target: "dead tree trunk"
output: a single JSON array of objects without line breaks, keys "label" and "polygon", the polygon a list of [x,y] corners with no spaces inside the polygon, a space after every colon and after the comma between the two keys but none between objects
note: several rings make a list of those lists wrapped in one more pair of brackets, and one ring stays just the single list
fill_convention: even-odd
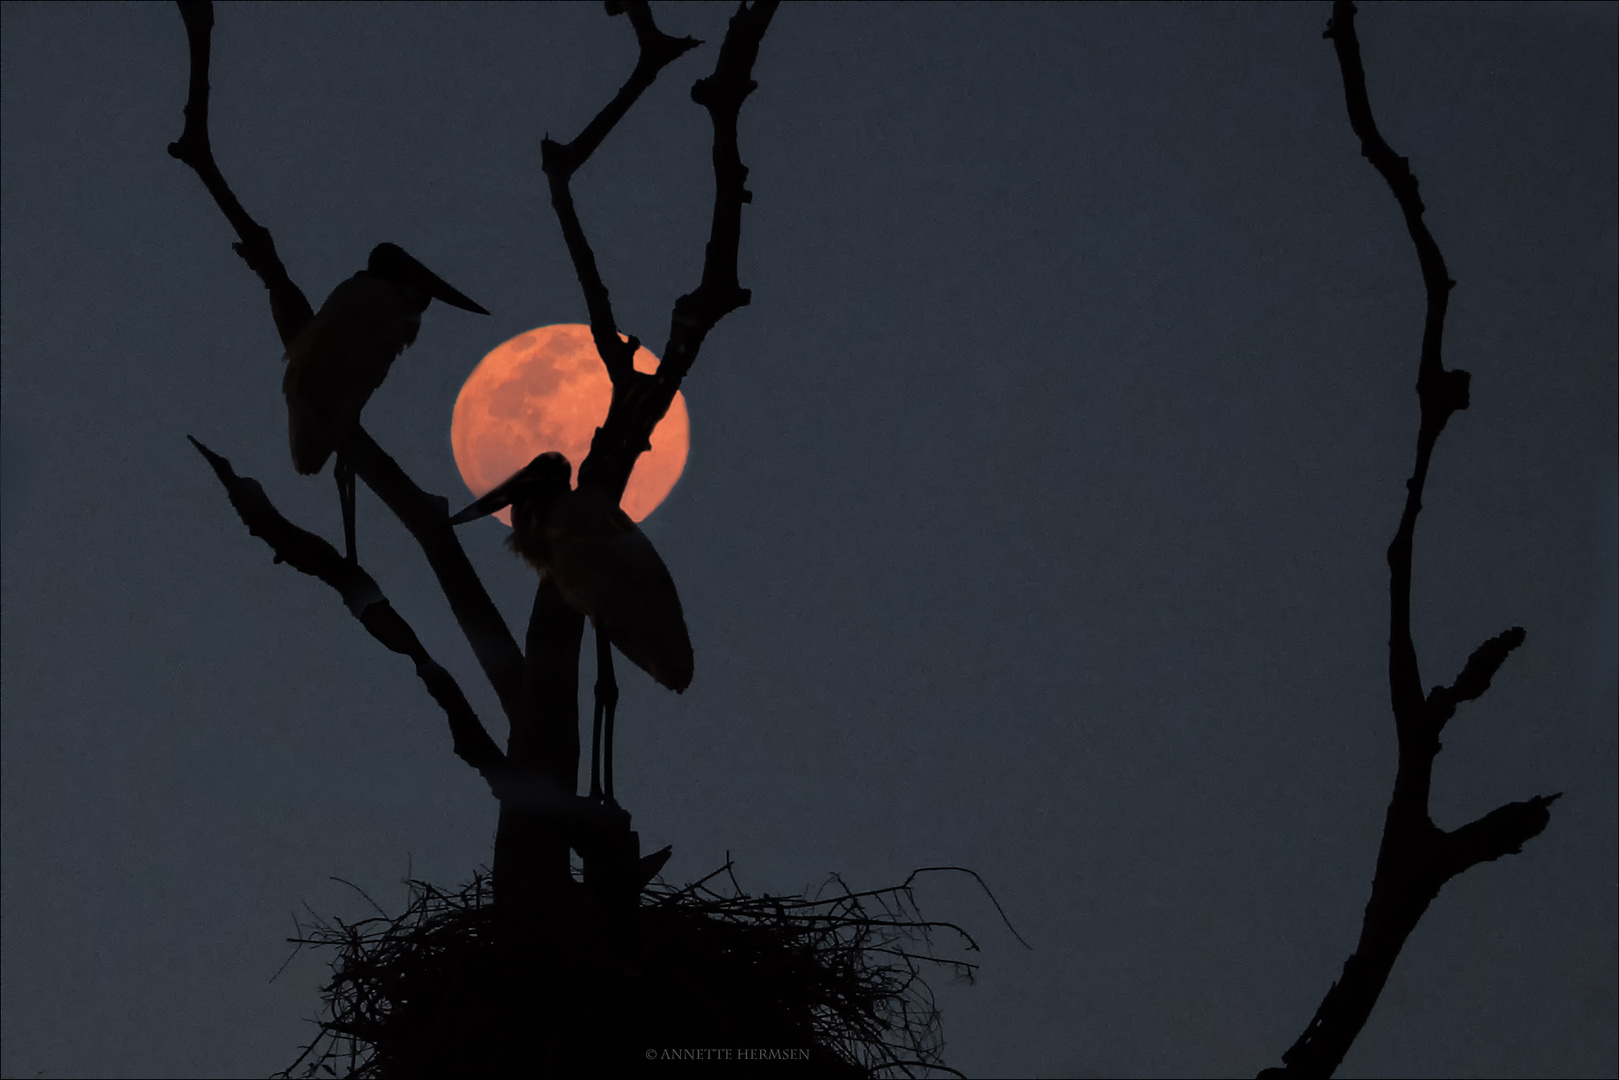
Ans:
[{"label": "dead tree trunk", "polygon": [[[578,483],[603,489],[617,502],[657,423],[662,420],[709,331],[727,314],[749,301],[736,280],[741,208],[749,198],[737,143],[737,122],[741,105],[755,87],[750,70],[777,3],[741,4],[731,21],[713,74],[693,85],[692,99],[709,110],[714,129],[715,209],[701,284],[675,302],[670,334],[658,371],[648,376],[633,369],[639,338],[621,339],[606,288],[573,203],[570,181],[663,68],[701,42],[666,35],[655,26],[647,3],[607,4],[609,14],[626,13],[636,36],[640,56],[625,85],[570,144],[542,140],[543,163],[552,202],[587,305],[593,339],[613,384],[610,409],[578,471]],[[537,591],[526,642],[525,701],[530,705],[514,728],[508,752],[515,768],[575,790],[579,761],[578,675],[583,618],[565,604],[552,583],[542,582]],[[518,802],[503,800],[497,833],[494,878],[496,897],[568,888],[568,842],[551,832],[543,815],[537,816]]]}]

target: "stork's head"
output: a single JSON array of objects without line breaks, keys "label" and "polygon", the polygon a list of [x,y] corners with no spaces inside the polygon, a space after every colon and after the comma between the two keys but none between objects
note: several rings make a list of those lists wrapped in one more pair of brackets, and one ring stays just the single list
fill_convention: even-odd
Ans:
[{"label": "stork's head", "polygon": [[464,523],[493,513],[509,505],[513,508],[513,527],[516,534],[524,534],[538,527],[544,520],[555,500],[570,490],[571,464],[563,454],[554,451],[540,454],[521,470],[451,518],[451,525]]},{"label": "stork's head", "polygon": [[418,296],[421,307],[425,308],[430,299],[436,299],[461,309],[485,315],[489,312],[444,281],[398,246],[390,243],[382,243],[375,247],[369,257],[367,272],[392,283]]}]

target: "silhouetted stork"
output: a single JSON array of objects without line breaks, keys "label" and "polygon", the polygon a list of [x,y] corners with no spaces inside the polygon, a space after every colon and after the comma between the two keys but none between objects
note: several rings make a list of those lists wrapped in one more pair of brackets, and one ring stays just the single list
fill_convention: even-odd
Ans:
[{"label": "silhouetted stork", "polygon": [[613,716],[617,697],[611,654],[612,645],[664,687],[683,693],[693,676],[693,653],[673,579],[650,541],[607,494],[592,488],[571,489],[571,464],[560,452],[543,453],[514,475],[450,519],[452,524],[464,523],[511,505],[513,532],[507,543],[544,577],[550,577],[568,604],[589,618],[595,630],[598,672],[591,758],[591,796],[614,801],[612,777]]},{"label": "silhouetted stork", "polygon": [[434,298],[458,308],[486,315],[490,312],[460,293],[396,245],[384,242],[371,251],[367,268],[338,285],[287,349],[283,391],[288,403],[291,452],[296,471],[306,475],[318,473],[335,450],[334,474],[339,489],[348,559],[354,562],[354,476],[344,450],[369,397],[383,382],[393,361],[416,339],[422,313]]}]

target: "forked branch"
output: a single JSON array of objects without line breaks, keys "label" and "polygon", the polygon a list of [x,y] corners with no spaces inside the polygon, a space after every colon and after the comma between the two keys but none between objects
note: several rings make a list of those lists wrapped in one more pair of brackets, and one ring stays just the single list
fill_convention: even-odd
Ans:
[{"label": "forked branch", "polygon": [[479,720],[453,677],[429,655],[411,627],[392,607],[370,575],[342,555],[328,541],[291,523],[276,509],[256,479],[238,476],[227,459],[188,436],[224,485],[231,502],[251,534],[264,540],[275,553],[275,560],[321,580],[338,593],[353,616],[385,647],[410,658],[429,693],[446,713],[456,754],[479,772],[498,795],[508,779],[505,758]]},{"label": "forked branch", "polygon": [[350,460],[359,476],[383,501],[418,542],[438,580],[453,613],[509,719],[514,722],[523,710],[523,655],[473,567],[449,521],[449,504],[445,498],[420,489],[402,468],[358,425],[348,445]]},{"label": "forked branch", "polygon": [[[361,429],[356,429],[352,450],[356,471],[410,530],[421,546],[458,621],[510,720],[522,709],[523,659],[514,639],[477,576],[449,524],[446,500],[425,492]],[[169,153],[195,171],[241,239],[232,247],[259,277],[270,293],[272,315],[283,344],[288,346],[313,316],[310,305],[279,259],[270,232],[249,216],[227,183],[212,154],[208,120],[210,56],[213,9],[210,0],[178,0],[189,42],[190,73],[184,132],[178,141],[169,145]]]},{"label": "forked branch", "polygon": [[778,4],[772,1],[741,6],[731,21],[713,74],[693,84],[691,99],[709,112],[714,131],[713,161],[716,183],[714,210],[701,281],[698,288],[676,300],[664,363],[669,378],[678,381],[688,372],[708,332],[726,315],[751,301],[749,291],[739,286],[738,267],[742,206],[753,198],[745,186],[748,172],[741,160],[738,142],[738,124],[741,107],[758,85],[750,76],[760,43]]},{"label": "forked branch", "polygon": [[621,496],[638,456],[648,448],[651,432],[665,415],[709,332],[729,313],[749,303],[751,294],[738,283],[738,264],[742,205],[752,201],[738,147],[738,120],[742,105],[758,84],[750,78],[760,43],[778,6],[776,0],[761,0],[752,4],[742,2],[730,21],[713,74],[694,83],[690,97],[709,112],[714,131],[715,204],[699,287],[677,299],[672,312],[670,335],[657,373],[645,376],[632,370],[616,379],[608,417],[593,439],[591,452],[580,469],[580,480]]},{"label": "forked branch", "polygon": [[278,255],[270,232],[249,216],[225,180],[212,155],[208,121],[211,33],[214,21],[211,0],[180,0],[179,6],[187,31],[190,59],[188,99],[184,110],[185,124],[181,138],[168,146],[169,154],[194,169],[240,239],[231,246],[261,280],[270,293],[272,315],[283,343],[288,345],[314,314],[306,297],[289,276]]},{"label": "forked branch", "polygon": [[570,178],[587,160],[664,67],[701,42],[689,37],[676,39],[657,30],[645,0],[624,4],[608,3],[609,14],[627,12],[638,41],[640,56],[629,78],[614,97],[573,141],[563,146],[547,137],[541,143],[543,167],[564,239],[584,294],[595,344],[615,385],[633,370],[633,356],[639,341],[621,342],[611,308],[609,293],[602,280],[571,197]]},{"label": "forked branch", "polygon": [[[750,72],[776,3],[742,4],[730,23],[714,75],[699,82],[692,95],[708,106],[715,125],[716,209],[701,287],[676,303],[675,325],[688,327],[670,346],[684,357],[673,364],[667,354],[654,376],[636,372],[632,366],[638,338],[621,341],[610,298],[571,198],[571,179],[664,67],[700,43],[690,37],[674,38],[657,29],[646,2],[607,3],[608,14],[627,14],[639,46],[639,59],[624,86],[571,143],[542,140],[543,163],[553,204],[587,305],[594,341],[614,387],[609,411],[577,473],[580,484],[597,486],[620,499],[637,457],[649,446],[651,432],[664,415],[705,334],[725,313],[747,302],[746,292],[735,285],[745,175],[737,148],[736,123],[741,104],[754,87]],[[572,748],[572,771],[577,771],[576,679],[568,675],[576,667],[583,622],[541,582],[528,632],[526,684],[539,711],[529,718],[537,727],[520,738],[540,756],[535,763],[542,771],[571,776],[568,762],[553,759]]]},{"label": "forked branch", "polygon": [[1283,1056],[1284,1068],[1264,1070],[1260,1076],[1329,1077],[1337,1069],[1371,1013],[1403,944],[1446,882],[1475,865],[1517,852],[1547,826],[1554,795],[1509,803],[1451,832],[1442,831],[1430,818],[1429,803],[1433,763],[1441,747],[1439,736],[1460,703],[1482,696],[1507,656],[1525,641],[1524,629],[1516,626],[1478,646],[1453,684],[1424,693],[1410,626],[1411,567],[1415,526],[1434,446],[1450,415],[1469,406],[1469,373],[1442,366],[1442,337],[1451,281],[1441,252],[1426,224],[1416,176],[1380,135],[1370,109],[1351,1],[1337,0],[1325,36],[1333,41],[1342,74],[1348,115],[1363,152],[1393,190],[1419,259],[1428,301],[1417,384],[1421,415],[1413,474],[1407,482],[1407,499],[1388,556],[1390,571],[1389,680],[1399,746],[1397,773],[1359,943],[1303,1034]]},{"label": "forked branch", "polygon": [[637,457],[648,448],[651,432],[667,411],[705,336],[724,315],[748,302],[748,294],[736,282],[742,204],[750,200],[737,143],[737,119],[743,102],[756,86],[750,77],[760,43],[778,4],[773,0],[740,4],[729,25],[714,74],[697,82],[691,97],[710,111],[715,131],[716,202],[701,285],[675,303],[670,339],[657,374],[636,373],[632,360],[640,339],[621,340],[606,288],[571,198],[570,179],[666,65],[700,42],[688,37],[677,39],[658,31],[645,1],[607,4],[609,14],[627,13],[636,34],[641,55],[627,83],[576,139],[564,146],[546,137],[542,142],[543,161],[552,200],[588,308],[593,339],[614,386],[607,419],[597,431],[589,454],[578,470],[578,481],[621,497]]}]

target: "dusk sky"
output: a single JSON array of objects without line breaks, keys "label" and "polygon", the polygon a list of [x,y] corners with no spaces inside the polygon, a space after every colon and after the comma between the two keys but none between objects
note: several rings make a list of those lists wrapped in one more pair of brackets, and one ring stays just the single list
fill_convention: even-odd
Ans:
[{"label": "dusk sky", "polygon": [[[1277,5],[784,5],[766,34],[739,132],[754,202],[744,209],[739,277],[754,301],[717,326],[685,383],[692,447],[684,478],[644,526],[677,581],[697,659],[693,686],[678,698],[622,663],[616,787],[648,849],[673,844],[668,881],[701,878],[731,857],[750,892],[815,891],[835,871],[855,889],[899,884],[914,867],[953,863],[979,872],[1032,949],[1019,945],[971,882],[933,877],[917,889],[924,914],[965,924],[983,946],[976,986],[936,979],[949,1065],[970,1075],[1231,1076],[1280,1063],[1355,945],[1397,760],[1387,681],[1387,563],[1415,443],[1422,280],[1395,202],[1350,133],[1324,3]],[[194,435],[261,483],[284,515],[342,545],[334,483],[291,470],[281,354],[262,285],[229,248],[235,236],[193,172],[165,153],[184,125],[187,40],[175,5],[5,4],[0,39],[2,575],[0,1070],[6,1076],[262,1076],[286,1067],[312,1035],[327,956],[286,957],[298,912],[359,918],[369,910],[340,877],[397,911],[408,875],[453,888],[490,861],[497,808],[406,661],[369,638],[326,585],[272,562],[185,436]],[[1452,680],[1475,645],[1515,624],[1529,632],[1486,695],[1451,721],[1435,768],[1434,819],[1453,828],[1505,802],[1565,791],[1543,836],[1450,882],[1417,928],[1340,1076],[1615,1076],[1619,856],[1619,454],[1616,4],[1364,5],[1358,24],[1372,105],[1385,137],[1412,165],[1453,278],[1445,361],[1472,373],[1472,404],[1441,437],[1416,538],[1413,628],[1427,686]],[[217,163],[315,305],[383,240],[397,243],[493,313],[488,319],[437,304],[365,413],[365,427],[425,489],[465,502],[448,437],[456,390],[487,350],[526,329],[587,318],[540,171],[540,138],[572,139],[633,67],[633,33],[598,5],[228,5],[216,12],[211,129]],[[731,5],[653,5],[662,29],[709,42],[669,67],[573,183],[621,327],[661,349],[674,299],[697,284],[712,204],[711,126],[687,92],[713,65]],[[414,541],[361,484],[359,557],[503,744],[505,722]],[[489,591],[520,636],[536,581],[487,520],[459,532]]]}]

